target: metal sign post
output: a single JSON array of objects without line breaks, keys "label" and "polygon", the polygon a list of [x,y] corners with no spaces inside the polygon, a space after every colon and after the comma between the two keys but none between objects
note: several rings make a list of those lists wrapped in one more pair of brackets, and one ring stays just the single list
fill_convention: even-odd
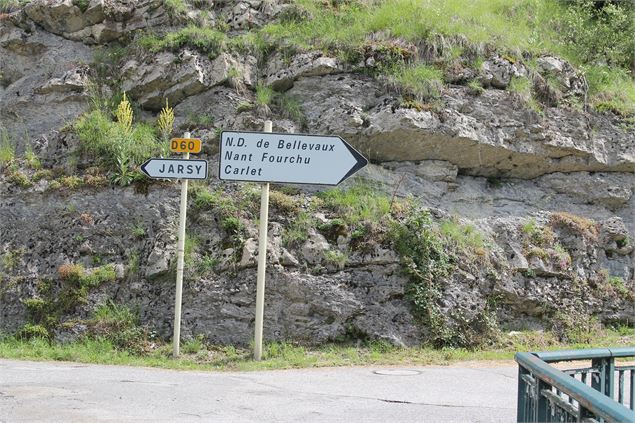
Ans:
[{"label": "metal sign post", "polygon": [[181,179],[180,209],[177,248],[177,266],[174,323],[173,332],[173,356],[178,358],[180,351],[180,334],[182,293],[184,266],[185,237],[188,183],[189,179],[196,179],[203,180],[207,178],[208,164],[206,160],[189,160],[190,153],[200,153],[202,146],[201,139],[192,139],[190,133],[186,132],[183,138],[172,139],[170,147],[172,152],[184,153],[184,159],[171,159],[155,158],[147,160],[141,167],[141,171],[151,178],[164,179]]},{"label": "metal sign post", "polygon": [[304,184],[337,185],[368,164],[368,160],[339,136],[272,133],[272,121],[266,121],[264,132],[226,131],[221,132],[220,147],[219,176],[220,180],[263,182],[261,198],[255,324],[254,359],[258,361],[262,359],[264,299],[267,240],[269,188],[269,182]]},{"label": "metal sign post", "polygon": [[[173,336],[173,357],[178,357],[180,352],[180,334],[181,316],[182,294],[184,263],[184,251],[186,231],[185,232],[186,222],[187,199],[188,183],[188,179],[183,179],[181,183],[180,211],[179,220],[177,251],[177,268],[176,283],[175,310]],[[190,153],[186,151],[184,159],[189,160]],[[190,133],[186,132],[183,138],[190,139]]]},{"label": "metal sign post", "polygon": [[[260,361],[262,356],[263,330],[264,308],[265,279],[266,271],[267,238],[268,220],[269,188],[269,183],[265,182],[261,188],[260,220],[258,249],[258,262],[257,277],[256,300],[255,331],[254,360]],[[272,133],[272,121],[266,120],[264,126],[264,132],[268,133]]]}]

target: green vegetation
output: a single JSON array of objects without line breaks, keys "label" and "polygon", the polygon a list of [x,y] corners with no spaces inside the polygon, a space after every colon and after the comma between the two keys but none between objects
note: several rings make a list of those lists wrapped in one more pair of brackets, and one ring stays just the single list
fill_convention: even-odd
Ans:
[{"label": "green vegetation", "polygon": [[[553,2],[537,1],[530,2],[517,0],[473,1],[448,0],[443,2],[392,0],[376,3],[367,3],[360,1],[340,2],[327,9],[318,1],[304,0],[297,3],[304,9],[305,19],[285,21],[265,27],[264,33],[274,41],[284,41],[302,48],[354,48],[364,43],[370,34],[382,32],[392,37],[409,41],[428,40],[437,35],[452,36],[462,34],[472,43],[491,43],[502,49],[521,49],[528,50],[540,47],[541,41],[535,39],[535,26],[547,23],[549,15],[557,9]],[[541,35],[553,36],[553,33]]]},{"label": "green vegetation", "polygon": [[72,284],[81,290],[87,291],[87,289],[96,287],[106,282],[111,282],[116,280],[116,273],[112,265],[107,265],[95,268],[90,271],[85,270],[82,265],[74,264],[67,264],[62,266],[57,270],[61,279]]},{"label": "green vegetation", "polygon": [[629,245],[629,240],[626,236],[626,238],[616,240],[616,246],[619,248],[623,248]]},{"label": "green vegetation", "polygon": [[200,352],[204,352],[206,349],[203,336],[197,336],[196,338],[188,340],[183,343],[182,350],[183,354],[196,354]]},{"label": "green vegetation", "polygon": [[33,174],[32,179],[35,182],[39,181],[43,179],[48,180],[50,180],[54,178],[54,173],[52,170],[48,169],[42,169],[37,171]]},{"label": "green vegetation", "polygon": [[[460,347],[473,348],[481,344],[494,342],[498,335],[497,323],[492,311],[486,307],[476,317],[467,319],[458,311],[449,316],[444,315],[439,304],[446,281],[453,277],[459,267],[474,274],[481,272],[496,275],[496,270],[490,260],[490,243],[474,226],[461,224],[457,219],[433,219],[429,212],[418,208],[409,200],[396,199],[366,184],[358,183],[347,189],[337,188],[321,192],[308,203],[284,229],[283,242],[285,246],[297,247],[306,240],[311,229],[315,228],[332,243],[336,243],[339,237],[349,238],[350,252],[332,249],[325,252],[323,264],[331,271],[346,267],[349,254],[370,252],[382,245],[386,247],[390,245],[401,257],[403,270],[409,277],[406,296],[411,303],[413,312],[420,321],[426,342],[437,347]],[[316,216],[318,211],[325,211],[326,219],[320,222]],[[321,267],[313,270],[324,271]]]},{"label": "green vegetation", "polygon": [[34,170],[39,170],[42,166],[39,157],[35,154],[30,146],[27,146],[27,148],[24,154],[24,158],[28,167]]},{"label": "green vegetation", "polygon": [[628,2],[608,1],[600,2],[593,0],[569,0],[565,2],[566,7],[559,17],[560,40],[564,42],[569,54],[582,63],[605,63],[612,66],[628,69],[635,63],[635,52],[633,48],[633,29],[635,29],[635,5]]},{"label": "green vegetation", "polygon": [[108,342],[115,350],[131,354],[142,355],[148,350],[148,338],[146,330],[138,324],[138,315],[125,306],[117,305],[111,300],[97,307],[93,314],[93,318],[88,322],[90,332],[86,338],[96,342]]},{"label": "green vegetation", "polygon": [[240,113],[250,111],[256,109],[257,112],[266,115],[274,111],[284,118],[290,119],[298,123],[303,127],[306,125],[306,118],[302,109],[299,101],[283,93],[278,93],[271,88],[262,84],[258,84],[256,88],[255,97],[255,104],[245,101],[241,101],[236,108],[236,113]]},{"label": "green vegetation", "polygon": [[525,245],[527,248],[531,244],[541,247],[551,246],[555,240],[555,235],[550,227],[541,225],[538,224],[535,219],[531,218],[526,223],[521,226],[521,231],[525,236]]},{"label": "green vegetation", "polygon": [[584,69],[589,88],[590,102],[598,111],[610,111],[625,116],[631,116],[635,115],[635,84],[633,81],[632,72],[629,76],[628,70],[622,69],[610,68],[606,66],[587,66]]},{"label": "green vegetation", "polygon": [[345,222],[350,225],[354,225],[363,221],[372,221],[379,222],[382,218],[390,213],[390,198],[385,194],[365,184],[357,184],[348,189],[336,188],[318,193],[318,197],[323,201],[323,207],[338,215]]},{"label": "green vegetation", "polygon": [[14,170],[9,173],[8,178],[12,183],[26,189],[32,186],[33,184],[31,180],[28,175],[19,170]]},{"label": "green vegetation", "polygon": [[96,109],[84,115],[75,123],[74,128],[80,139],[82,151],[98,159],[102,164],[111,169],[111,182],[124,186],[141,177],[136,168],[147,159],[153,156],[159,155],[163,156],[167,154],[169,146],[159,137],[153,127],[145,123],[133,124],[133,114],[131,106],[124,93],[123,98],[119,105],[115,114],[117,120],[113,121],[103,109]]},{"label": "green vegetation", "polygon": [[[373,34],[382,34],[383,39],[399,39],[418,44],[423,40],[439,49],[445,61],[455,64],[464,56],[465,61],[478,70],[482,45],[488,45],[503,55],[519,58],[521,52],[527,52],[532,57],[550,53],[564,58],[580,68],[586,75],[589,86],[590,103],[599,110],[608,110],[625,115],[635,114],[635,85],[633,81],[632,66],[635,62],[632,35],[635,30],[635,13],[628,2],[604,2],[600,4],[592,0],[480,0],[467,2],[460,0],[437,2],[425,0],[392,0],[374,3],[361,1],[339,2],[331,7],[324,7],[322,2],[315,0],[301,0],[298,4],[294,18],[265,26],[260,35],[271,45],[279,48],[320,49],[346,57],[355,63],[362,57]],[[398,75],[397,80],[425,95],[434,94],[438,86],[429,82],[442,79],[430,72],[430,66],[414,64],[414,68],[423,67],[423,72],[408,70]],[[408,55],[383,54],[379,69],[390,69],[392,64],[412,61]],[[538,111],[538,103],[529,95],[529,106]]]},{"label": "green vegetation", "polygon": [[88,0],[73,0],[72,4],[78,7],[82,13],[86,11],[88,8],[90,1]]},{"label": "green vegetation", "polygon": [[[559,217],[552,217],[555,215],[560,217],[561,213],[554,213],[551,218],[549,225],[540,225],[532,218],[522,225],[521,228],[524,252],[528,258],[533,257],[537,257],[549,264],[553,265],[555,269],[566,272],[569,271],[572,261],[571,256],[567,250],[559,243],[555,241],[556,237],[553,231],[553,222],[558,221]],[[533,277],[532,271],[529,271],[528,277]]]},{"label": "green vegetation", "polygon": [[468,87],[470,88],[472,95],[476,95],[477,96],[482,94],[486,91],[480,82],[476,80],[473,80],[468,83]]},{"label": "green vegetation", "polygon": [[0,0],[0,13],[6,13],[14,11],[19,9],[25,5],[31,2],[31,0]]},{"label": "green vegetation", "polygon": [[274,97],[274,93],[273,89],[265,85],[259,84],[256,88],[256,103],[260,106],[269,106],[272,102]]},{"label": "green vegetation", "polygon": [[44,326],[40,325],[27,323],[16,333],[16,339],[21,341],[33,339],[44,339],[49,337],[48,330]]},{"label": "green vegetation", "polygon": [[316,222],[311,212],[301,211],[295,217],[288,227],[286,227],[283,236],[283,244],[288,247],[291,246],[298,246],[308,239],[308,234],[310,229],[315,227]]},{"label": "green vegetation", "polygon": [[215,257],[208,255],[203,255],[198,262],[196,268],[197,273],[205,275],[209,272],[214,270],[219,263],[219,259]]},{"label": "green vegetation", "polygon": [[629,290],[628,289],[625,285],[624,280],[622,277],[616,276],[610,276],[608,279],[608,283],[620,294],[625,297],[629,294]]},{"label": "green vegetation", "polygon": [[439,228],[442,235],[447,239],[453,242],[461,249],[470,248],[479,252],[486,248],[485,240],[483,236],[473,225],[469,224],[465,225],[460,223],[455,219],[446,219],[441,222]]},{"label": "green vegetation", "polygon": [[271,207],[275,209],[279,213],[285,215],[295,216],[298,212],[300,207],[298,201],[292,196],[285,194],[284,192],[273,189],[269,192],[269,202]]},{"label": "green vegetation", "polygon": [[573,308],[565,312],[564,311],[556,312],[553,320],[553,324],[551,330],[554,336],[561,342],[579,344],[590,344],[596,339],[603,339],[606,335],[606,330],[595,316],[590,316],[583,311],[579,308]]},{"label": "green vegetation", "polygon": [[427,65],[418,65],[414,66],[403,66],[394,68],[391,72],[389,78],[394,85],[399,88],[404,98],[421,102],[425,102],[440,97],[441,91],[443,84],[443,72],[435,67]]},{"label": "green vegetation", "polygon": [[236,113],[240,113],[253,110],[254,109],[254,105],[251,103],[246,101],[242,101],[237,105],[236,109]]},{"label": "green vegetation", "polygon": [[305,127],[307,123],[307,119],[302,109],[301,104],[298,100],[285,94],[279,93],[274,98],[275,110],[283,117],[294,121],[300,124],[301,128]]},{"label": "green vegetation", "polygon": [[4,165],[13,161],[15,157],[15,148],[14,144],[10,140],[8,132],[4,127],[0,126],[0,165]]},{"label": "green vegetation", "polygon": [[[589,343],[560,343],[550,333],[536,332],[524,332],[507,335],[494,347],[487,349],[469,350],[460,348],[396,347],[381,341],[366,342],[358,346],[343,344],[327,344],[320,347],[312,348],[286,343],[271,342],[264,345],[263,361],[257,362],[252,360],[253,350],[241,347],[207,345],[201,336],[182,344],[182,356],[178,359],[171,359],[171,345],[152,340],[154,347],[148,342],[131,349],[118,345],[106,336],[89,336],[72,343],[49,343],[37,327],[27,329],[34,334],[27,339],[14,337],[0,338],[0,357],[9,359],[75,361],[84,363],[134,365],[187,370],[253,371],[258,370],[337,366],[398,365],[406,366],[443,365],[466,360],[512,360],[516,351],[556,350],[631,345],[635,342],[635,329],[624,327],[609,329],[600,337],[594,339]],[[113,321],[134,322],[136,318],[133,314],[129,316],[124,315]]]},{"label": "green vegetation", "polygon": [[6,252],[2,257],[2,266],[5,271],[10,271],[14,269],[18,264],[21,260],[23,256],[26,252],[26,248],[19,248]]},{"label": "green vegetation", "polygon": [[339,269],[343,269],[348,261],[348,258],[346,254],[338,250],[329,250],[324,253],[324,259],[327,265],[331,265],[336,267]]},{"label": "green vegetation", "polygon": [[83,179],[78,176],[72,175],[68,175],[70,176],[66,176],[59,178],[59,182],[62,187],[65,187],[70,189],[74,189],[78,187],[83,183]]},{"label": "green vegetation", "polygon": [[174,110],[169,105],[168,99],[166,99],[166,104],[161,110],[157,119],[157,127],[163,141],[167,143],[170,139],[170,136],[173,130],[175,117],[174,114]]},{"label": "green vegetation", "polygon": [[210,58],[214,58],[220,54],[225,48],[227,43],[227,37],[224,33],[214,29],[208,28],[202,28],[191,25],[174,32],[167,33],[163,39],[153,35],[147,35],[143,37],[138,41],[140,46],[153,52],[156,52],[168,49],[175,50],[188,46],[199,50],[207,54]]},{"label": "green vegetation", "polygon": [[30,338],[34,336],[42,336],[50,339],[53,331],[62,325],[62,319],[79,305],[87,303],[88,292],[104,283],[115,281],[117,276],[113,265],[106,265],[94,268],[88,272],[83,266],[76,264],[64,264],[57,270],[60,281],[59,287],[53,280],[40,280],[36,285],[36,289],[33,297],[22,300],[28,312],[28,322],[17,335],[23,338]]},{"label": "green vegetation", "polygon": [[140,223],[132,228],[132,235],[137,238],[142,238],[145,236],[146,232],[144,228]]},{"label": "green vegetation", "polygon": [[600,285],[596,288],[604,289],[608,295],[617,295],[625,299],[631,300],[635,300],[635,290],[629,288],[623,278],[619,276],[611,275],[609,269],[601,269],[599,272],[599,279]]},{"label": "green vegetation", "polygon": [[535,97],[532,91],[532,82],[528,78],[524,77],[512,77],[511,81],[508,87],[508,90],[518,95],[522,101],[524,101],[527,106],[528,107],[537,113],[541,114],[543,112],[542,107]]},{"label": "green vegetation", "polygon": [[187,11],[187,6],[184,0],[164,0],[164,6],[170,16],[177,16],[183,14]]},{"label": "green vegetation", "polygon": [[[581,0],[476,0],[468,2],[461,0],[432,1],[428,0],[390,0],[379,2],[360,0],[328,2],[327,7],[322,0],[299,0],[286,10],[279,21],[242,35],[227,37],[225,23],[220,21],[215,28],[201,27],[191,24],[177,31],[160,35],[148,34],[137,40],[140,46],[153,52],[190,46],[214,58],[223,51],[248,52],[262,58],[276,49],[286,58],[299,51],[320,50],[354,64],[373,56],[372,73],[385,76],[388,82],[404,94],[403,104],[412,107],[439,97],[443,84],[444,70],[470,67],[478,71],[486,53],[494,51],[513,62],[526,61],[528,66],[539,55],[552,54],[565,58],[583,72],[589,85],[588,102],[599,111],[610,111],[626,116],[635,114],[635,88],[632,65],[635,61],[632,37],[635,27],[635,13],[628,2]],[[533,89],[526,78],[511,89],[522,94],[530,107],[540,113],[540,103],[534,98]],[[426,45],[438,55],[434,64],[418,61],[414,45]],[[166,7],[174,14],[181,14],[188,8],[183,0],[169,0]],[[258,104],[269,107],[274,99],[262,92],[257,92]],[[469,85],[473,94],[481,93],[482,89],[473,80]],[[289,113],[295,115],[294,120],[301,121],[296,107],[291,106]]]},{"label": "green vegetation", "polygon": [[190,185],[190,191],[195,213],[206,212],[210,211],[218,217],[218,224],[224,233],[223,248],[233,248],[237,251],[241,251],[245,236],[244,219],[255,219],[258,205],[257,198],[259,192],[255,184],[240,184],[236,190],[233,186],[226,185],[211,192],[205,183],[195,183]]},{"label": "green vegetation", "polygon": [[407,296],[412,301],[414,314],[431,333],[431,343],[438,347],[453,342],[438,307],[438,302],[441,297],[441,281],[450,276],[453,269],[452,257],[448,253],[445,246],[434,225],[431,217],[426,210],[414,213],[401,222],[393,224],[391,235],[394,248],[402,258],[404,269],[411,279],[407,289]]},{"label": "green vegetation", "polygon": [[189,268],[193,266],[194,262],[194,255],[200,245],[200,241],[198,237],[194,235],[190,234],[186,234],[184,245],[184,259],[185,265]]}]

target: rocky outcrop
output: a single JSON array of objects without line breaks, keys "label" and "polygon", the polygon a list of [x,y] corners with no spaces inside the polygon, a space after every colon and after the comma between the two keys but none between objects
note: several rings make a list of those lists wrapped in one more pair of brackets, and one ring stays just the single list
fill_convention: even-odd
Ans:
[{"label": "rocky outcrop", "polygon": [[269,60],[266,68],[264,72],[265,84],[279,91],[285,91],[292,87],[295,80],[301,77],[315,76],[319,76],[342,72],[344,67],[338,63],[337,59],[325,56],[320,52],[313,52],[295,55],[290,64],[279,54]]},{"label": "rocky outcrop", "polygon": [[530,179],[547,173],[589,171],[632,172],[635,168],[635,134],[624,130],[608,117],[564,109],[548,108],[542,116],[526,108],[512,93],[498,90],[486,90],[481,96],[473,97],[467,88],[447,88],[443,95],[443,108],[437,112],[404,108],[394,103],[394,97],[386,94],[381,84],[371,78],[353,75],[300,78],[287,94],[301,100],[312,132],[337,133],[350,140],[363,152],[376,161],[429,160],[443,160],[453,163],[464,173],[483,176],[502,176]]},{"label": "rocky outcrop", "polygon": [[0,126],[7,130],[10,137],[16,141],[18,154],[24,150],[29,141],[73,121],[87,109],[89,104],[86,80],[88,70],[86,64],[92,61],[92,51],[82,43],[70,41],[38,29],[26,30],[0,21]]},{"label": "rocky outcrop", "polygon": [[66,72],[60,77],[51,79],[35,90],[37,94],[49,94],[54,93],[58,94],[83,93],[87,88],[89,84],[88,75],[89,69],[85,66],[80,66],[78,67]]},{"label": "rocky outcrop", "polygon": [[130,1],[126,0],[93,0],[87,1],[85,7],[71,0],[35,0],[26,5],[23,10],[24,15],[34,23],[41,26],[47,31],[70,40],[79,41],[89,44],[104,43],[118,39],[124,35],[138,29],[147,28],[164,24],[168,22],[168,17],[161,1],[155,0]]},{"label": "rocky outcrop", "polygon": [[527,76],[527,69],[521,64],[513,63],[507,59],[496,56],[482,63],[480,79],[479,80],[484,87],[492,87],[500,89],[504,89],[508,87],[513,77],[523,77]]},{"label": "rocky outcrop", "polygon": [[213,60],[189,50],[183,50],[178,56],[169,52],[164,52],[140,62],[135,59],[129,61],[124,64],[121,72],[123,80],[122,89],[127,92],[145,108],[152,110],[158,110],[165,105],[166,98],[173,105],[177,104],[187,98],[200,93],[225,82],[229,84],[231,79],[245,88],[254,87],[256,59],[250,56],[237,59],[226,53],[221,54]]}]

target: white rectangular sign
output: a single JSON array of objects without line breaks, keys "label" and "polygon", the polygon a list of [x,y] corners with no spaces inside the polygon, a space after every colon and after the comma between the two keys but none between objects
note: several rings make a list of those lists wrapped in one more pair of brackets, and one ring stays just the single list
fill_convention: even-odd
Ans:
[{"label": "white rectangular sign", "polygon": [[141,166],[141,170],[147,175],[152,178],[163,179],[207,179],[208,162],[204,160],[170,159],[162,159],[154,158],[147,161]]},{"label": "white rectangular sign", "polygon": [[368,164],[368,160],[341,138],[336,136],[272,133],[243,132],[223,131],[221,135],[220,148],[219,176],[221,180],[268,182],[307,184],[336,185]]}]

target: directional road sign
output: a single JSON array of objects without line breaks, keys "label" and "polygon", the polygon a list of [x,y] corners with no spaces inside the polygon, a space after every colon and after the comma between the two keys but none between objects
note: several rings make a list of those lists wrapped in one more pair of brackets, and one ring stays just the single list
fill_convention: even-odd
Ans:
[{"label": "directional road sign", "polygon": [[141,166],[141,170],[147,175],[152,178],[165,179],[207,179],[208,162],[204,160],[167,159],[162,159],[154,158],[148,160]]},{"label": "directional road sign", "polygon": [[337,136],[291,134],[285,133],[267,133],[223,131],[221,135],[220,148],[219,176],[221,180],[228,180],[327,185],[337,185],[368,164],[368,160],[341,138]]},{"label": "directional road sign", "polygon": [[202,147],[202,143],[200,139],[188,138],[172,138],[170,144],[172,152],[183,153],[200,153]]}]

